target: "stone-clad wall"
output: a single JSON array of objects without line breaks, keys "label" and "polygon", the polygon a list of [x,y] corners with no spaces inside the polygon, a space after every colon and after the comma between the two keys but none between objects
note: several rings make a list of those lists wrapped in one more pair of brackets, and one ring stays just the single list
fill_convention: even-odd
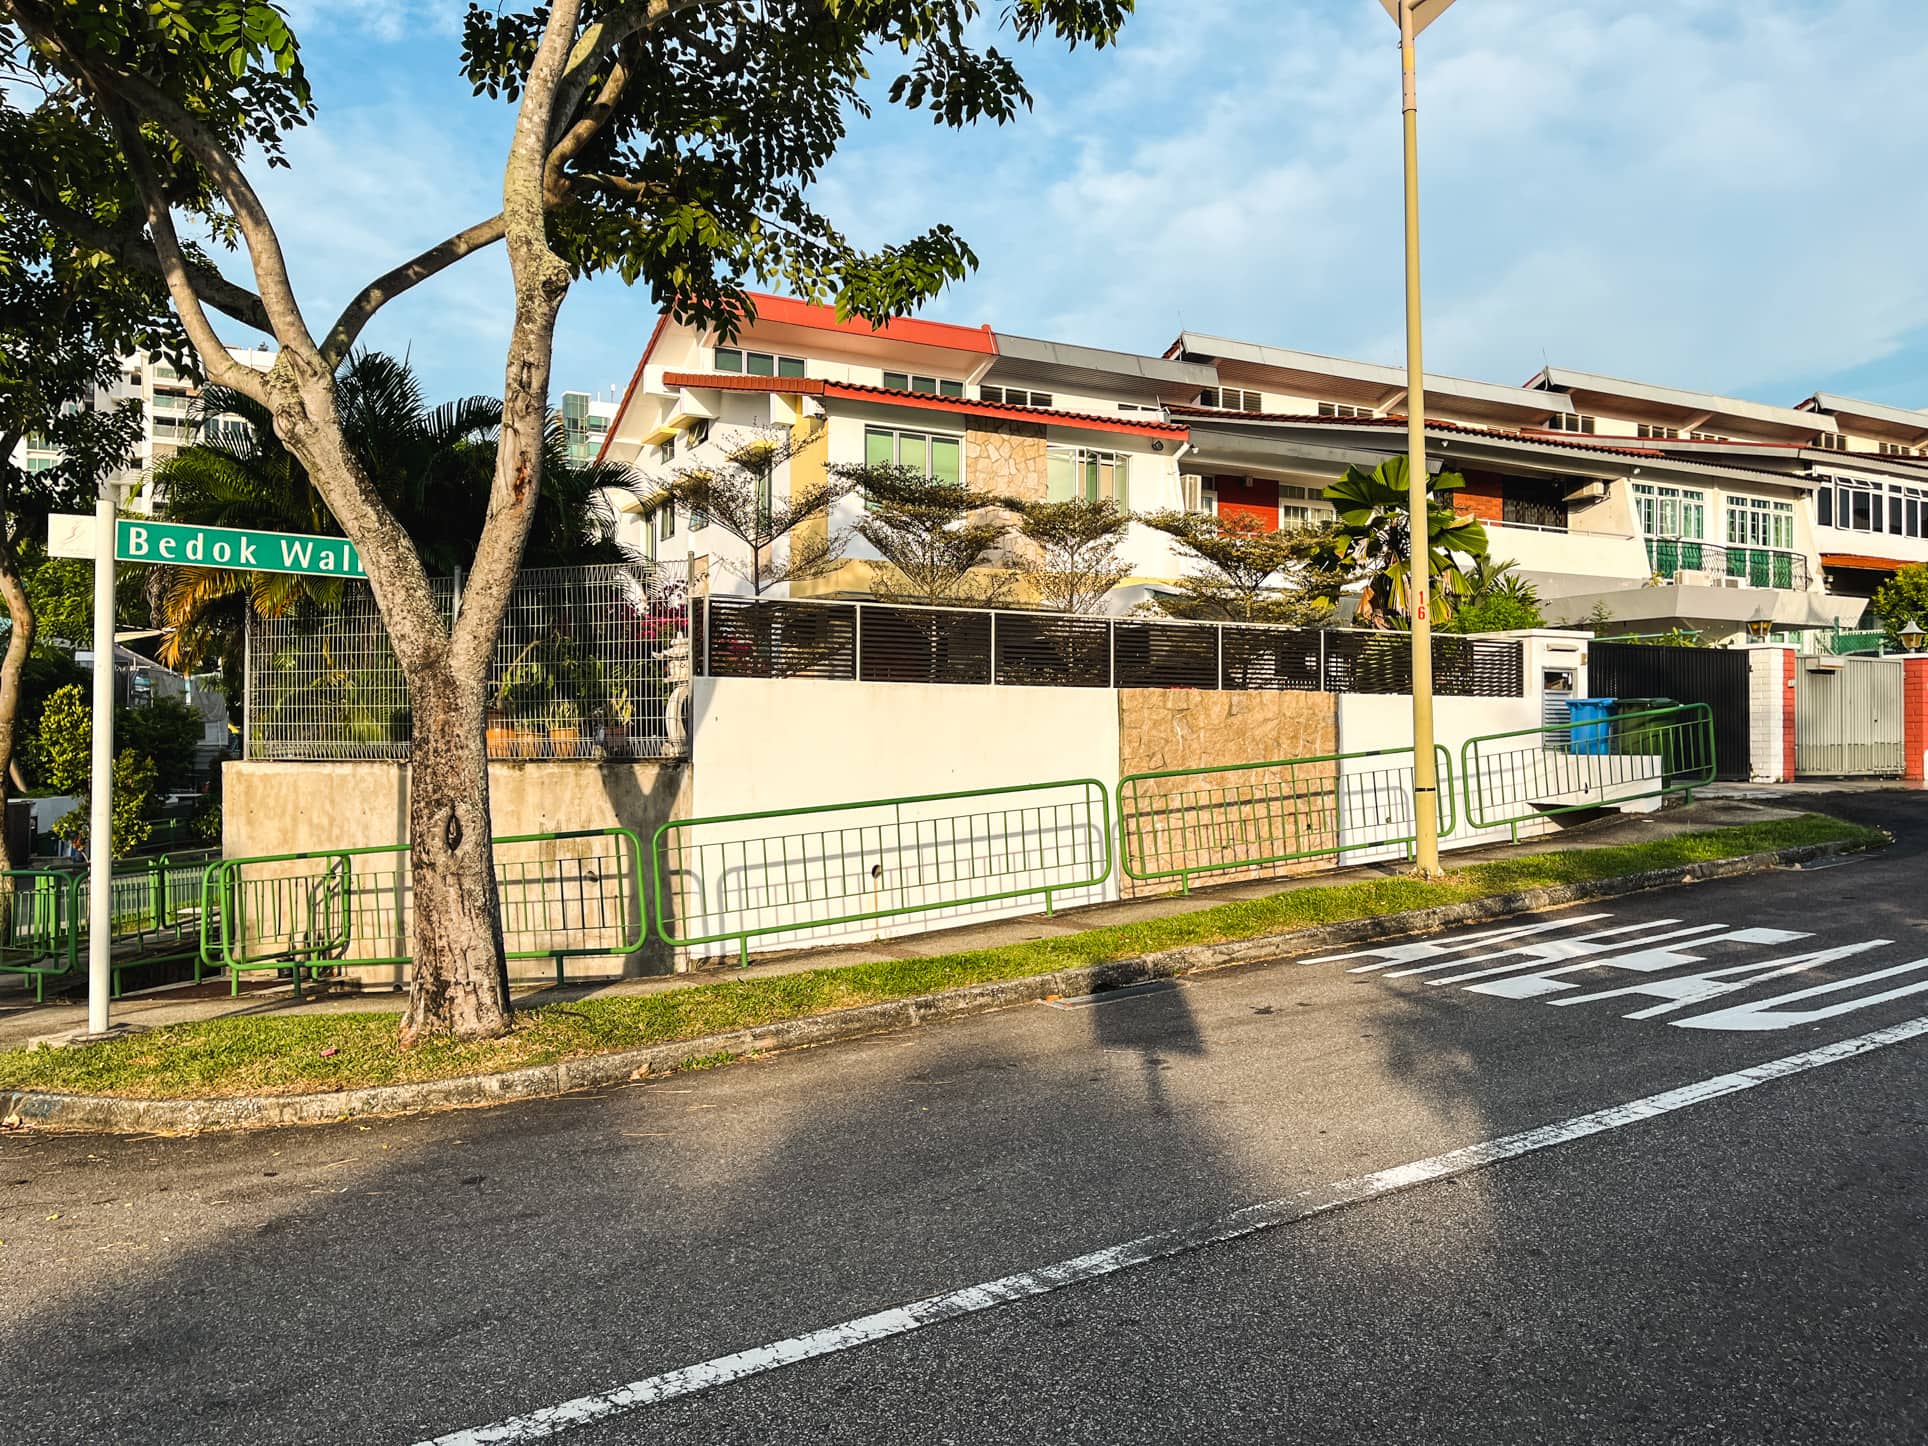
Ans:
[{"label": "stone-clad wall", "polygon": [[974,419],[966,426],[964,476],[969,485],[976,490],[1027,500],[1044,500],[1047,494],[1047,449],[1045,428],[1038,424]]}]

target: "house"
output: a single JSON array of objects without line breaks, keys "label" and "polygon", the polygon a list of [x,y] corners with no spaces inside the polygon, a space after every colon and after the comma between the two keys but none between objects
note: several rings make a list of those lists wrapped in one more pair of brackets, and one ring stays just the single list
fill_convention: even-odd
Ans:
[{"label": "house", "polygon": [[[885,460],[919,467],[998,497],[1109,497],[1139,513],[1177,507],[1290,528],[1332,516],[1322,492],[1348,464],[1370,468],[1407,450],[1405,370],[1188,331],[1158,356],[1110,351],[916,319],[876,328],[785,297],[758,296],[755,321],[729,345],[682,326],[659,324],[610,426],[603,453],[661,479],[776,428],[806,444],[773,485],[786,487],[836,465]],[[1781,635],[1823,634],[1857,626],[1881,577],[1928,554],[1928,414],[1819,394],[1792,408],[1547,367],[1520,386],[1429,374],[1426,400],[1429,462],[1466,478],[1456,503],[1488,527],[1494,552],[1537,586],[1552,623],[1601,621],[1622,634],[1692,629],[1711,642],[1735,640],[1761,625]],[[646,548],[711,556],[725,565],[711,585],[742,592],[740,547],[663,498],[639,505],[633,526]],[[1185,571],[1167,537],[1135,523],[1122,549],[1134,572],[1115,597],[1122,608]],[[859,541],[839,570],[791,589],[797,595],[864,595],[876,556]],[[847,528],[863,505],[849,498],[831,525]]]}]

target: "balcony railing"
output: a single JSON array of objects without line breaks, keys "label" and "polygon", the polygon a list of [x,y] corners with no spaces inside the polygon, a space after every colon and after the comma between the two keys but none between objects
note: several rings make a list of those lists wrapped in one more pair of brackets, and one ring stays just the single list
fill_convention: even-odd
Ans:
[{"label": "balcony railing", "polygon": [[1806,591],[1809,584],[1807,560],[1803,554],[1780,549],[1731,545],[1698,540],[1666,538],[1648,538],[1647,549],[1653,574],[1672,581],[1684,572],[1700,572],[1715,578],[1732,578],[1749,587]]}]

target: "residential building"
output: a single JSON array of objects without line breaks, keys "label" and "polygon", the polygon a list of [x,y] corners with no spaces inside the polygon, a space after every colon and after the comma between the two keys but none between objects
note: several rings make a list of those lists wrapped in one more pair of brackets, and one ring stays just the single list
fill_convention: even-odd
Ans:
[{"label": "residential building", "polygon": [[612,387],[608,398],[577,390],[565,390],[559,399],[568,459],[573,463],[584,464],[594,461],[600,454],[605,436],[617,413],[616,389]]},{"label": "residential building", "polygon": [[[94,410],[109,410],[130,401],[139,403],[144,426],[131,462],[112,480],[125,491],[126,506],[135,511],[152,514],[157,500],[150,484],[153,465],[197,439],[194,403],[201,389],[164,358],[144,353],[136,353],[123,359],[111,384],[97,391],[88,404]],[[58,463],[61,453],[38,436],[24,440],[13,460],[29,472],[45,471]],[[272,365],[275,354],[265,346],[250,348],[228,346],[229,355],[245,365],[264,371]]]},{"label": "residential building", "polygon": [[[998,497],[1110,496],[1136,512],[1185,507],[1291,528],[1331,517],[1323,491],[1348,464],[1372,467],[1407,450],[1404,370],[1188,331],[1159,356],[1122,353],[912,319],[877,329],[783,297],[758,297],[758,319],[728,345],[682,327],[659,325],[609,428],[606,452],[662,479],[774,428],[812,439],[773,486],[865,460],[907,462]],[[1535,583],[1555,624],[1604,620],[1619,634],[1692,629],[1713,643],[1742,639],[1751,624],[1785,635],[1829,633],[1861,623],[1874,587],[1897,566],[1928,559],[1928,414],[1819,394],[1791,408],[1547,366],[1522,386],[1429,374],[1426,384],[1430,462],[1466,478],[1456,503],[1488,527],[1494,553]],[[661,499],[636,505],[635,526],[648,545],[731,560],[731,544]],[[1185,570],[1166,536],[1135,523],[1123,549],[1134,574],[1112,599],[1122,610]],[[845,567],[794,592],[862,595],[870,587],[874,555],[857,543]],[[854,524],[863,503],[844,501],[833,526]]]}]

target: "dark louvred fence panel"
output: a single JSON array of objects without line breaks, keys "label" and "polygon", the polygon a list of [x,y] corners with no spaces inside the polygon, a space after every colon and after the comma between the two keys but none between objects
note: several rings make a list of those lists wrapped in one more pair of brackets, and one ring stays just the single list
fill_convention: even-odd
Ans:
[{"label": "dark louvred fence panel", "polygon": [[1212,628],[1178,627],[1156,623],[1122,621],[1115,624],[1115,686],[1122,688],[1178,688],[1215,689],[1220,686],[1218,631]]},{"label": "dark louvred fence panel", "polygon": [[1588,692],[1597,697],[1623,699],[1666,699],[1677,703],[1706,703],[1713,713],[1717,777],[1722,780],[1745,780],[1751,776],[1751,749],[1749,692],[1750,660],[1744,651],[1595,640],[1589,647]]},{"label": "dark louvred fence panel", "polygon": [[940,611],[881,606],[862,609],[860,677],[865,681],[984,685],[992,682],[991,653],[992,615],[989,611]]},{"label": "dark louvred fence panel", "polygon": [[[788,677],[962,685],[1283,690],[1397,694],[1411,689],[1410,639],[1401,633],[1106,618],[1034,612],[712,597],[693,611],[692,634],[705,674],[722,677]],[[1435,690],[1440,696],[1524,697],[1524,649],[1517,640],[1435,636]]]},{"label": "dark louvred fence panel", "polygon": [[1111,684],[1109,620],[1078,616],[1000,612],[995,624],[996,682],[1001,685],[1105,687]]}]

